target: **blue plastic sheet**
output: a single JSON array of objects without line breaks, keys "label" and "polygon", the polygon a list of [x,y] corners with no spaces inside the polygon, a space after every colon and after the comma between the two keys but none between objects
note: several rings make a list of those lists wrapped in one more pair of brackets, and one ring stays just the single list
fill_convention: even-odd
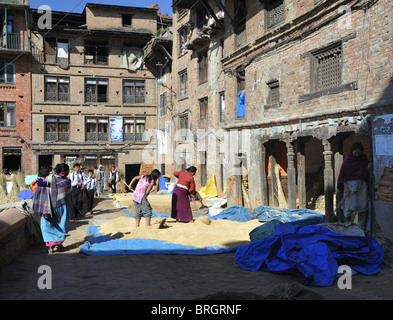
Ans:
[{"label": "blue plastic sheet", "polygon": [[234,252],[237,248],[231,248],[214,246],[202,247],[202,248],[189,245],[176,244],[165,241],[150,239],[112,239],[104,236],[95,225],[91,225],[88,229],[88,235],[87,240],[81,247],[80,252],[89,255],[131,255],[154,254],[175,254],[198,255],[205,255],[221,253]]},{"label": "blue plastic sheet", "polygon": [[246,222],[254,219],[248,208],[244,208],[243,206],[233,206],[228,208],[220,213],[210,218],[215,219],[225,219],[233,221]]},{"label": "blue plastic sheet", "polygon": [[339,234],[331,231],[323,226],[310,225],[306,226],[297,226],[286,223],[276,225],[273,235],[247,245],[240,246],[236,251],[235,262],[244,269],[252,271],[264,270],[274,272],[289,272],[297,269],[304,277],[304,284],[315,286],[328,286],[333,284],[336,278],[339,265],[348,265],[356,271],[368,275],[376,274],[380,271],[383,254],[383,250],[376,240],[372,238]]},{"label": "blue plastic sheet", "polygon": [[34,195],[32,191],[29,189],[27,190],[23,190],[18,193],[18,200],[33,199]]},{"label": "blue plastic sheet", "polygon": [[243,91],[238,92],[237,99],[237,109],[236,116],[239,117],[245,117],[245,90],[241,90]]}]

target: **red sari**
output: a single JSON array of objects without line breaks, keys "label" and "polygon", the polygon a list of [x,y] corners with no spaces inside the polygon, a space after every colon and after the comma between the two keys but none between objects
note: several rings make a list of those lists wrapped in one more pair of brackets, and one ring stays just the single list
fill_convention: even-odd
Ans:
[{"label": "red sari", "polygon": [[188,222],[193,220],[192,212],[190,207],[189,194],[195,192],[195,182],[193,176],[188,172],[178,171],[173,174],[178,177],[178,181],[173,191],[172,198],[171,218],[184,222]]}]

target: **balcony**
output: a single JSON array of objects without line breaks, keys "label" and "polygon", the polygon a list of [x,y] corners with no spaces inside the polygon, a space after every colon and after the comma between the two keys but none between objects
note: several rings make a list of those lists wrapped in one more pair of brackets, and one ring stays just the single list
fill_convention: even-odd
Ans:
[{"label": "balcony", "polygon": [[123,95],[123,103],[126,104],[141,104],[145,103],[145,96],[143,95]]},{"label": "balcony", "polygon": [[67,93],[60,93],[50,92],[46,92],[45,95],[45,101],[58,102],[69,102],[69,94]]},{"label": "balcony", "polygon": [[68,132],[46,132],[45,135],[45,141],[62,141],[67,142],[65,141],[70,141],[70,133]]},{"label": "balcony", "polygon": [[109,137],[108,134],[109,133],[103,133],[91,132],[87,132],[85,136],[85,141],[88,142],[93,142],[97,141],[102,142],[108,142]]},{"label": "balcony", "polygon": [[6,50],[15,51],[30,51],[30,45],[28,37],[24,34],[16,33],[0,33],[0,51]]},{"label": "balcony", "polygon": [[123,133],[123,138],[125,142],[141,142],[146,141],[143,138],[143,133]]},{"label": "balcony", "polygon": [[88,103],[94,103],[98,102],[99,103],[103,103],[108,102],[107,95],[105,94],[90,94],[92,95],[86,94],[85,97],[85,102]]}]

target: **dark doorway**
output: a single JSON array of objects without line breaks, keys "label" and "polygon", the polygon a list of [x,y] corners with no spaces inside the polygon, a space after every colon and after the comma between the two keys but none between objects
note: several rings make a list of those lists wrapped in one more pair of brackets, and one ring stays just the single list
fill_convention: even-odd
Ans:
[{"label": "dark doorway", "polygon": [[21,148],[15,147],[11,147],[9,148],[3,148],[3,171],[7,171],[11,170],[14,171],[21,170],[21,160],[22,152]]},{"label": "dark doorway", "polygon": [[43,168],[43,167],[48,169],[51,170],[53,169],[52,158],[54,157],[51,155],[39,155],[39,161],[38,159],[39,165],[39,169]]},{"label": "dark doorway", "polygon": [[[139,175],[140,173],[140,169],[141,165],[139,164],[126,164],[125,167],[125,175],[126,183],[129,184],[134,177]],[[137,182],[135,182],[132,186],[133,189],[135,190],[135,189]]]}]

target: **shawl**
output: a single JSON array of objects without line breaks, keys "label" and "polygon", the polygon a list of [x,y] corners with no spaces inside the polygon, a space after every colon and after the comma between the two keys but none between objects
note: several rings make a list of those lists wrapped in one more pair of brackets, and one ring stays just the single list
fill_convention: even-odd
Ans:
[{"label": "shawl", "polygon": [[35,193],[33,199],[33,211],[37,214],[46,218],[53,218],[54,214],[58,208],[67,203],[70,191],[71,183],[67,177],[56,174],[47,177],[46,181],[49,182],[49,186],[42,185],[38,185]]},{"label": "shawl", "polygon": [[368,183],[368,173],[369,175],[368,168],[369,160],[366,155],[362,154],[360,157],[354,157],[350,151],[345,158],[341,167],[339,175],[337,181],[337,187],[342,190],[343,186],[343,183],[348,181],[359,180],[364,180]]},{"label": "shawl", "polygon": [[71,187],[71,181],[66,176],[62,176],[58,174],[54,174],[47,180],[52,183],[51,184],[50,191],[50,199],[53,210],[54,211],[55,211],[60,207],[68,202],[69,195]]}]

